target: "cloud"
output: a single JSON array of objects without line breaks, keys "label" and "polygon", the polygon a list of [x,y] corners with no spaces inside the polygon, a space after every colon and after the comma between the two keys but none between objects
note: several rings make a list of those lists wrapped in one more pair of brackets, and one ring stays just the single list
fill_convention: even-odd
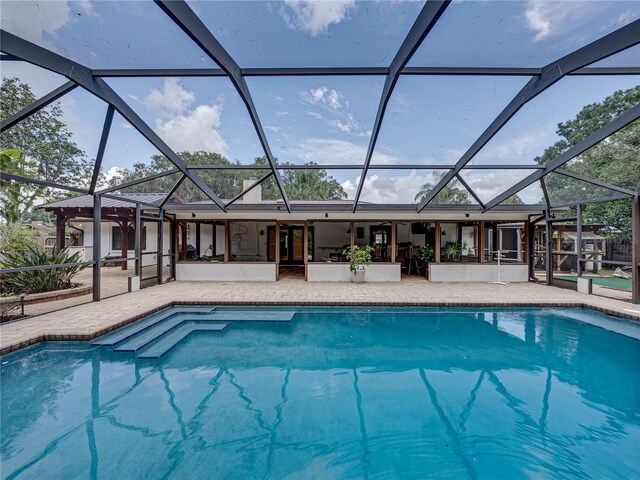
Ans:
[{"label": "cloud", "polygon": [[352,133],[358,127],[358,123],[355,120],[351,114],[347,114],[346,120],[344,122],[339,119],[336,119],[329,122],[329,126],[337,128],[342,132],[348,134]]},{"label": "cloud", "polygon": [[[582,29],[604,28],[611,20],[609,11],[612,2],[600,1],[589,2],[579,1],[564,1],[566,2],[528,0],[524,16],[528,28],[536,33],[532,41],[537,42],[556,36],[562,35],[564,43],[568,41],[573,44],[585,43],[588,33]],[[616,29],[638,17],[639,10],[631,10],[620,14],[617,19]],[[593,25],[594,19],[600,19],[599,23]],[[634,2],[628,2],[630,6]]]},{"label": "cloud", "polygon": [[39,2],[11,1],[2,2],[2,28],[25,39],[49,49],[60,53],[51,40],[56,38],[59,30],[74,20],[77,15],[96,15],[91,4],[88,0],[73,2],[73,12],[69,1],[43,1]]},{"label": "cloud", "polygon": [[290,28],[302,31],[312,36],[316,36],[328,32],[328,27],[332,24],[336,24],[349,19],[349,14],[356,6],[355,0],[312,1],[302,0],[286,0],[280,10],[280,14],[286,23]]},{"label": "cloud", "polygon": [[321,86],[307,90],[300,93],[303,102],[310,104],[323,106],[335,110],[342,108],[342,107],[349,102],[344,102],[344,95],[340,92],[334,89],[331,89],[325,86]]},{"label": "cloud", "polygon": [[165,78],[163,85],[162,90],[154,89],[146,96],[143,102],[146,108],[164,117],[169,117],[173,115],[184,113],[195,101],[195,94],[185,89],[179,82],[177,78]]},{"label": "cloud", "polygon": [[548,126],[537,131],[526,132],[520,135],[511,137],[506,133],[500,138],[496,137],[480,151],[478,155],[474,158],[474,163],[499,163],[495,160],[508,160],[508,163],[520,163],[524,162],[531,164],[536,156],[541,154],[547,146],[553,143],[555,138],[554,127]]},{"label": "cloud", "polygon": [[212,105],[199,105],[193,108],[196,101],[195,94],[182,86],[176,78],[166,78],[161,90],[152,89],[146,97],[143,102],[147,109],[157,114],[155,130],[168,145],[175,151],[194,151],[201,150],[226,155],[228,148],[219,130],[221,124],[222,104]]},{"label": "cloud", "polygon": [[227,155],[227,145],[218,130],[221,124],[222,105],[200,105],[187,115],[179,115],[167,120],[157,120],[155,129],[158,133],[174,151],[194,151],[201,150],[218,153],[222,155]]},{"label": "cloud", "polygon": [[[401,204],[408,204],[415,203],[414,197],[419,191],[421,186],[427,183],[433,184],[435,180],[433,173],[419,173],[415,170],[411,170],[409,174],[404,174],[399,171],[388,171],[390,174],[381,174],[374,171],[370,170],[364,182],[360,199],[367,202],[378,203]],[[354,183],[350,179],[341,184],[350,199],[354,198],[360,178],[359,176]]]},{"label": "cloud", "polygon": [[478,196],[484,202],[488,202],[524,178],[531,174],[531,170],[509,170],[489,171],[485,170],[483,171],[474,171],[461,174],[464,179],[470,187]]},{"label": "cloud", "polygon": [[[304,162],[313,162],[319,164],[351,164],[362,165],[366,156],[367,146],[363,144],[357,144],[349,141],[333,139],[307,138],[301,142],[298,146],[292,147],[289,151],[291,154],[296,156]],[[392,164],[397,163],[397,158],[387,154],[375,152],[372,161],[375,164]]]},{"label": "cloud", "polygon": [[280,128],[278,127],[267,125],[266,124],[265,129],[271,131],[275,133],[278,133],[280,130]]}]

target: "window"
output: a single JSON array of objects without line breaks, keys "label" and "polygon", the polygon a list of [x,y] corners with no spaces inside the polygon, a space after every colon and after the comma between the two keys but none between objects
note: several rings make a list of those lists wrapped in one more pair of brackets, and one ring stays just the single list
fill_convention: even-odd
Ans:
[{"label": "window", "polygon": [[[118,250],[118,251],[122,249],[122,230],[120,226],[112,226],[112,250]],[[128,229],[128,242],[127,244],[128,250],[135,250],[135,228],[130,226]],[[142,250],[146,250],[146,226],[143,226],[142,229],[141,242],[141,246]]]}]

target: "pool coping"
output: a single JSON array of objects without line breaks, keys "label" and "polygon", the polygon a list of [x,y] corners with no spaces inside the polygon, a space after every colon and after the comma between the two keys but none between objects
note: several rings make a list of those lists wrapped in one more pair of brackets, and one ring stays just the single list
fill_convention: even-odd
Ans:
[{"label": "pool coping", "polygon": [[[340,301],[307,302],[301,301],[288,301],[284,300],[259,302],[255,301],[185,301],[173,300],[131,316],[126,319],[100,329],[84,334],[50,334],[46,333],[35,335],[29,339],[9,344],[0,348],[0,357],[16,351],[42,342],[59,341],[89,341],[118,329],[154,313],[174,306],[189,305],[256,306],[304,306],[308,307],[339,306],[369,306],[382,307],[386,306],[409,307],[477,307],[488,308],[492,307],[501,308],[558,308],[584,308],[640,323],[640,316],[622,312],[586,302],[479,302],[472,301],[466,302],[437,302],[403,301],[397,302],[381,301],[377,302],[365,301],[354,302]],[[19,322],[21,320],[15,320],[7,323]]]}]

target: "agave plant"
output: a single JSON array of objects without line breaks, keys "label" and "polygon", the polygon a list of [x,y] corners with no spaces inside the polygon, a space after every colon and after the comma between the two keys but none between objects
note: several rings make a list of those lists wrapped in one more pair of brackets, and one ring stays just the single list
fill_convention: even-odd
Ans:
[{"label": "agave plant", "polygon": [[[2,278],[3,290],[15,293],[38,293],[72,288],[72,278],[87,266],[67,266],[42,270],[35,270],[6,273]],[[38,245],[37,247],[29,247],[25,250],[20,252],[8,252],[0,262],[0,266],[4,269],[10,269],[44,265],[67,264],[80,263],[80,253],[71,254],[68,248],[57,251],[48,252]]]}]

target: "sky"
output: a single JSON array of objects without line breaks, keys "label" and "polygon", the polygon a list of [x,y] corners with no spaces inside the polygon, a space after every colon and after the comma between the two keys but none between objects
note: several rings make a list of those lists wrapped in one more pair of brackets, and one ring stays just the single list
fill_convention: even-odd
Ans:
[{"label": "sky", "polygon": [[[288,0],[280,2],[225,1],[188,1],[192,8],[241,67],[388,66],[425,2],[339,0],[323,2]],[[640,3],[632,1],[480,1],[454,1],[409,62],[409,66],[540,67],[640,17]],[[92,68],[218,68],[152,1],[2,1],[2,28]],[[273,153],[281,163],[363,164],[385,77],[247,77],[247,83]],[[371,165],[406,164],[453,165],[529,79],[525,77],[401,76],[389,103]],[[172,149],[215,152],[247,165],[263,152],[245,106],[227,77],[207,78],[110,78],[105,80]],[[573,118],[584,105],[600,101],[613,92],[640,84],[638,76],[567,77],[523,107],[472,161],[479,164],[534,164],[534,158],[557,140],[557,123]],[[439,170],[371,170],[364,184],[362,200],[386,203],[412,203],[422,184],[435,182]],[[79,88],[59,100],[75,142],[91,157],[95,156],[106,108],[104,103]],[[117,168],[148,161],[157,151],[120,116],[115,116],[103,164],[107,176]],[[525,170],[463,171],[463,177],[486,202],[529,173]],[[20,62],[2,62],[2,77],[17,76],[31,86],[36,95],[45,95],[66,79]],[[353,199],[362,170],[329,170]],[[598,63],[609,66],[640,66],[639,46]],[[520,195],[528,203],[540,199],[540,189],[532,188]]]}]

